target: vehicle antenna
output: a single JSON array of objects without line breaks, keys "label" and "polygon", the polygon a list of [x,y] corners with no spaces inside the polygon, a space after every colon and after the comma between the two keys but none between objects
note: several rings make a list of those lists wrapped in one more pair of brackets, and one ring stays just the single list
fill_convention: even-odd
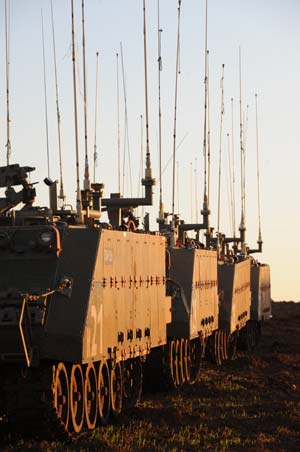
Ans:
[{"label": "vehicle antenna", "polygon": [[54,64],[55,78],[56,100],[57,122],[58,139],[59,153],[60,178],[60,188],[58,197],[61,201],[63,206],[65,202],[64,186],[63,183],[63,173],[62,160],[61,137],[61,121],[59,105],[58,86],[57,68],[56,53],[55,35],[54,24],[53,4],[52,0],[51,1],[51,8],[52,28],[53,48]]},{"label": "vehicle antenna", "polygon": [[93,179],[94,184],[96,181],[96,176],[97,156],[98,158],[97,151],[97,123],[98,103],[98,67],[99,53],[97,50],[96,55],[96,79],[95,98],[95,115],[94,142],[94,156]]},{"label": "vehicle antenna", "polygon": [[198,177],[197,162],[197,158],[195,158],[194,178],[195,184],[195,202],[196,220],[196,224],[200,223],[199,222],[198,207]]},{"label": "vehicle antenna", "polygon": [[220,123],[220,128],[219,145],[220,143],[219,152],[219,168],[218,189],[218,216],[217,237],[217,248],[218,258],[220,253],[219,247],[220,239],[220,212],[221,190],[221,169],[222,147],[222,140],[223,126],[224,104],[224,63],[222,66],[221,91],[221,102]]},{"label": "vehicle antenna", "polygon": [[208,89],[208,59],[207,40],[208,12],[208,1],[206,0],[205,24],[205,72],[204,85],[205,89],[204,114],[204,126],[203,149],[204,171],[204,203],[208,203],[207,196],[207,111]]},{"label": "vehicle antenna", "polygon": [[[42,8],[41,10],[41,14],[42,36],[42,43],[43,59],[43,63],[44,85],[44,92],[45,114],[45,121],[46,137],[47,159],[47,173],[49,179],[50,177],[50,163],[49,146],[49,142],[48,123],[48,119],[47,98],[47,93],[46,74],[45,53],[44,31],[43,12]],[[8,163],[6,164],[9,164],[9,160],[8,158]]]},{"label": "vehicle antenna", "polygon": [[117,75],[117,138],[118,158],[118,193],[121,193],[121,164],[120,143],[120,106],[119,85],[119,55],[120,54],[116,53],[116,57]]},{"label": "vehicle antenna", "polygon": [[240,101],[239,99],[240,105],[240,142],[241,164],[241,222],[239,227],[241,244],[241,254],[244,255],[246,254],[245,245],[245,230],[246,232],[245,223],[245,199],[244,182],[245,178],[244,173],[245,170],[244,165],[244,144],[243,129],[242,106],[242,80],[241,57],[241,47],[239,47],[239,71],[240,93]]},{"label": "vehicle antenna", "polygon": [[[106,207],[110,223],[114,227],[118,227],[122,225],[126,214],[127,217],[128,208],[132,213],[132,209],[135,209],[140,206],[153,206],[153,185],[155,185],[155,179],[152,178],[151,162],[150,157],[149,134],[148,98],[147,67],[147,56],[146,33],[146,4],[145,0],[143,2],[143,22],[144,44],[144,59],[145,81],[146,124],[146,161],[145,176],[141,182],[145,189],[145,196],[142,198],[132,198],[118,197],[102,198],[102,206]],[[149,214],[146,214],[144,221],[144,229],[149,232]],[[125,77],[123,75],[123,82],[125,81]],[[122,45],[121,50],[122,52]]]},{"label": "vehicle antenna", "polygon": [[177,210],[178,216],[180,213],[180,191],[179,174],[179,162],[177,159],[176,165],[177,181]]},{"label": "vehicle antenna", "polygon": [[210,178],[211,162],[210,158],[211,158],[210,146],[211,144],[210,139],[211,135],[210,122],[210,93],[209,72],[209,50],[207,50],[207,197],[209,201],[210,199]]},{"label": "vehicle antenna", "polygon": [[126,158],[126,145],[127,147],[128,157],[129,171],[130,183],[131,195],[132,197],[132,186],[131,163],[130,149],[129,140],[129,136],[128,115],[127,100],[126,85],[125,68],[124,64],[123,51],[123,47],[121,42],[120,45],[121,55],[122,77],[123,84],[124,106],[125,119],[124,140],[124,147],[123,170],[123,194],[125,190],[125,180]]},{"label": "vehicle antenna", "polygon": [[[188,135],[188,133],[187,131],[176,147],[176,151],[180,150],[181,147],[186,139]],[[170,155],[170,156],[162,171],[162,176],[166,170],[171,162],[173,158],[173,151]]]},{"label": "vehicle antenna", "polygon": [[10,118],[10,60],[10,0],[5,0],[5,28],[6,50],[6,94],[7,116],[7,141],[6,145],[7,151],[6,153],[7,165],[9,165],[11,154],[10,126],[11,119]]},{"label": "vehicle antenna", "polygon": [[246,112],[244,112],[244,118],[245,116],[243,123],[245,124],[244,129],[244,136],[243,155],[243,183],[244,203],[244,217],[246,217],[246,152],[247,148],[248,130],[249,107],[247,103],[246,108]]},{"label": "vehicle antenna", "polygon": [[181,0],[178,0],[178,20],[177,43],[176,67],[175,93],[175,100],[174,117],[174,121],[173,144],[173,176],[172,199],[172,219],[174,223],[175,217],[175,180],[176,176],[175,172],[176,152],[176,137],[177,115],[177,105],[178,83],[178,76],[180,73],[180,27],[181,5]]},{"label": "vehicle antenna", "polygon": [[259,156],[259,146],[258,125],[258,117],[257,98],[257,94],[255,94],[255,100],[256,120],[256,137],[257,157],[257,176],[258,196],[258,207],[259,227],[258,240],[258,244],[261,250],[262,243],[261,222],[261,210],[260,203],[261,205],[260,198],[260,177]]},{"label": "vehicle antenna", "polygon": [[83,75],[84,97],[84,127],[85,149],[85,161],[84,184],[84,190],[89,190],[90,188],[89,168],[88,155],[88,141],[87,118],[87,97],[86,74],[86,63],[85,40],[85,19],[84,4],[84,0],[82,0],[82,38],[83,60]]},{"label": "vehicle antenna", "polygon": [[193,164],[194,163],[190,162],[190,199],[191,217],[191,223],[193,223],[193,210],[194,205],[193,200]]},{"label": "vehicle antenna", "polygon": [[227,133],[227,145],[228,165],[228,184],[229,212],[229,216],[231,224],[232,232],[233,235],[234,233],[233,210],[233,196],[232,175],[232,169],[231,154],[231,150],[230,145],[231,147],[230,139],[230,135],[231,134]]},{"label": "vehicle antenna", "polygon": [[162,123],[161,100],[161,75],[162,67],[161,44],[161,34],[163,30],[160,27],[160,4],[159,0],[158,1],[157,7],[158,11],[158,95],[159,117],[159,178],[160,182],[159,197],[159,219],[158,217],[159,222],[164,223],[164,207],[162,197]]},{"label": "vehicle antenna", "polygon": [[76,192],[76,198],[77,220],[81,224],[83,219],[82,216],[82,204],[80,187],[79,170],[79,155],[78,132],[78,124],[77,101],[76,78],[76,66],[75,43],[74,20],[74,0],[71,0],[72,24],[72,52],[73,74],[73,81],[74,103],[74,110],[75,132],[75,138],[76,160],[76,177],[77,181]]},{"label": "vehicle antenna", "polygon": [[146,122],[146,163],[145,176],[145,180],[152,180],[151,158],[150,154],[149,133],[149,123],[148,100],[148,88],[147,65],[147,56],[146,23],[146,2],[147,1],[143,0],[144,23],[143,31],[144,35],[144,60],[145,82],[145,100]]},{"label": "vehicle antenna", "polygon": [[235,99],[231,98],[231,129],[232,129],[231,133],[232,159],[232,194],[233,202],[232,200],[233,207],[232,205],[233,210],[232,215],[233,213],[233,238],[237,237],[236,236],[236,228],[235,207],[235,168],[234,137],[234,100]]},{"label": "vehicle antenna", "polygon": [[209,206],[210,180],[210,137],[209,98],[209,91],[208,93],[209,85],[209,73],[208,62],[209,58],[208,43],[208,0],[206,0],[205,19],[205,70],[204,87],[205,91],[204,110],[204,126],[203,149],[204,171],[204,188],[203,207],[201,211],[203,218],[203,224],[206,231],[206,246],[209,247],[209,242],[211,238],[211,232],[209,222],[209,217],[210,213]]},{"label": "vehicle antenna", "polygon": [[[141,186],[140,181],[142,177],[143,171],[143,161],[144,155],[143,157],[144,152],[143,147],[144,142],[143,121],[143,116],[141,113],[140,118],[140,139],[141,137],[140,146],[140,163],[139,167],[138,184],[138,197],[140,197],[140,192]],[[142,213],[143,211],[143,205],[142,207]]]}]

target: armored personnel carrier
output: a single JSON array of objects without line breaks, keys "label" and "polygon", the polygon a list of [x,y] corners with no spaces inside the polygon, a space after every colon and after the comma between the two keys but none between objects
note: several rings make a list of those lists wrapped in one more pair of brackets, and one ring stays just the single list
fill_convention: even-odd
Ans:
[{"label": "armored personnel carrier", "polygon": [[[220,328],[226,331],[226,333],[231,335],[229,340],[225,338],[225,343],[221,348],[225,357],[229,354],[234,354],[238,342],[240,347],[249,351],[253,350],[256,346],[261,332],[261,326],[264,321],[271,318],[270,269],[269,265],[258,263],[251,255],[262,251],[262,241],[259,237],[257,249],[251,249],[245,245],[244,228],[241,229],[239,238],[229,238],[224,235],[220,236],[221,252],[222,259],[219,263],[219,268],[218,272],[220,292]],[[236,303],[237,308],[230,302],[235,298],[240,299]],[[233,249],[229,250],[229,243],[233,243]],[[218,362],[222,361],[221,355]],[[238,243],[242,245],[238,249]]]},{"label": "armored personnel carrier", "polygon": [[[166,220],[162,220],[162,214],[158,220],[160,233],[167,238],[167,292],[172,298],[171,320],[167,326],[168,348],[168,355],[163,361],[167,361],[167,369],[170,373],[170,384],[176,387],[186,383],[194,383],[198,379],[208,340],[218,331],[219,323],[219,308],[217,262],[217,255],[216,251],[194,239],[189,238],[188,231],[199,231],[205,228],[207,236],[211,235],[209,224],[209,215],[208,206],[204,202],[203,211],[203,224],[190,224],[179,221],[178,217],[173,218],[169,225],[166,221],[168,214],[164,215]],[[151,370],[153,375],[153,367],[157,366],[159,359],[154,350],[152,359],[153,363]],[[169,381],[166,374],[165,381]]]},{"label": "armored personnel carrier", "polygon": [[264,322],[272,318],[271,282],[270,275],[270,266],[267,264],[261,263],[257,260],[253,258],[252,254],[262,252],[262,244],[261,233],[259,233],[258,248],[254,249],[248,249],[248,253],[251,257],[250,259],[251,263],[251,319],[254,326],[254,332],[251,343],[256,344],[261,333],[261,327]]},{"label": "armored personnel carrier", "polygon": [[251,290],[252,294],[251,313],[251,317],[254,321],[259,322],[263,322],[270,319],[272,317],[271,304],[271,297],[270,292],[271,288],[270,281],[270,266],[267,264],[262,264],[253,260],[251,263]]},{"label": "armored personnel carrier", "polygon": [[[1,381],[0,412],[14,430],[60,433],[80,432],[83,427],[93,429],[98,422],[106,423],[110,414],[120,414],[123,400],[133,404],[140,395],[142,381],[142,363],[151,350],[167,343],[167,325],[170,321],[170,297],[166,296],[165,254],[166,239],[160,235],[136,231],[132,220],[126,221],[129,206],[151,202],[153,179],[145,178],[146,196],[140,199],[112,198],[102,199],[101,185],[97,184],[85,195],[84,223],[79,224],[75,211],[34,207],[35,189],[27,176],[35,168],[10,165],[0,168],[0,187],[6,188],[5,197],[0,199],[0,267],[1,271],[0,294],[0,377]],[[99,219],[101,207],[107,209],[111,220],[115,219],[113,226],[101,223]],[[55,190],[55,185],[48,181],[51,191]],[[13,209],[20,203],[24,204],[20,210]],[[22,185],[21,191],[16,192],[14,187]]]},{"label": "armored personnel carrier", "polygon": [[245,334],[250,317],[251,296],[250,277],[250,260],[246,259],[234,260],[232,257],[222,254],[218,264],[218,276],[220,304],[219,326],[220,330],[215,339],[214,349],[216,362],[220,364],[226,359],[235,355],[238,338],[241,334]]}]

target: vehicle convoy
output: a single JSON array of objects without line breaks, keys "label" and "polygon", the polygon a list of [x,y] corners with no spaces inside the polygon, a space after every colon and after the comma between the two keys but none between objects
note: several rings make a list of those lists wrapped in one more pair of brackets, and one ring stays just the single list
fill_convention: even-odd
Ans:
[{"label": "vehicle convoy", "polygon": [[[217,364],[234,355],[238,341],[250,350],[256,341],[261,322],[270,317],[270,266],[257,264],[248,254],[262,249],[245,251],[243,229],[238,239],[229,239],[218,233],[215,238],[209,222],[210,215],[208,197],[205,190],[201,224],[186,224],[173,214],[170,224],[160,218],[158,231],[151,232],[148,222],[142,230],[134,213],[135,207],[153,205],[153,188],[155,181],[152,177],[149,148],[147,98],[146,94],[147,146],[145,176],[142,180],[145,192],[141,198],[126,198],[115,192],[108,198],[103,197],[104,184],[89,183],[86,166],[84,190],[79,189],[79,161],[77,155],[77,209],[57,206],[57,183],[47,178],[43,181],[49,186],[50,207],[35,207],[36,189],[27,176],[36,168],[10,164],[0,167],[0,188],[6,191],[0,202],[0,422],[6,422],[12,431],[31,432],[54,437],[82,432],[83,427],[92,430],[99,424],[105,425],[111,416],[118,416],[125,405],[134,405],[141,395],[143,378],[156,384],[177,386],[198,381],[202,358],[211,356]],[[200,243],[199,230],[205,230],[205,244]],[[195,240],[187,235],[188,231],[197,231]],[[102,221],[102,212],[107,212],[108,222]],[[234,252],[227,247],[230,240],[234,242]],[[145,62],[146,91],[147,81]]]},{"label": "vehicle convoy", "polygon": [[[227,356],[227,347],[250,321],[250,258],[236,264],[224,261],[217,265],[217,252],[212,249],[201,249],[182,233],[197,226],[182,223],[177,246],[170,247],[164,234],[146,232],[138,229],[130,208],[152,202],[152,187],[154,180],[150,177],[143,179],[146,189],[145,198],[102,198],[102,185],[94,183],[88,194],[81,192],[90,201],[83,211],[84,223],[77,224],[77,213],[71,210],[58,209],[55,203],[48,209],[33,206],[36,194],[34,187],[26,177],[34,168],[15,165],[0,167],[0,187],[6,187],[5,197],[0,199],[0,267],[2,276],[0,290],[0,412],[14,430],[46,432],[59,433],[80,432],[84,426],[92,430],[99,422],[105,424],[111,414],[117,415],[121,412],[123,403],[134,404],[141,394],[144,362],[150,353],[149,365],[161,371],[161,375],[175,386],[198,380],[201,360],[206,352],[211,353],[219,365]],[[257,322],[261,321],[268,301],[266,283],[269,274],[267,266],[253,266],[253,287],[259,287],[254,294],[264,293],[264,297],[256,295],[251,311]],[[113,225],[100,222],[100,209],[106,209]],[[54,200],[56,184],[46,179]],[[203,224],[197,228],[208,227],[206,213]],[[20,203],[25,205],[19,210],[13,209]],[[19,185],[23,186],[19,192],[13,188]]]}]

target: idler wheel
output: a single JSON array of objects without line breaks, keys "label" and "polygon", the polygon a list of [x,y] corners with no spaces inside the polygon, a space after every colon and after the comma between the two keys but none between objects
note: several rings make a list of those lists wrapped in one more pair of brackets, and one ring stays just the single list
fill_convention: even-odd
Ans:
[{"label": "idler wheel", "polygon": [[82,429],[84,418],[84,380],[81,365],[77,364],[72,366],[71,370],[70,381],[70,407],[72,424],[73,430],[78,434]]},{"label": "idler wheel", "polygon": [[69,417],[69,387],[68,376],[65,365],[61,361],[57,367],[54,374],[53,384],[52,388],[53,394],[54,407],[56,411],[57,417],[61,422],[66,430],[68,429]]},{"label": "idler wheel", "polygon": [[110,411],[111,402],[110,397],[111,396],[110,389],[110,374],[108,365],[105,360],[100,363],[98,375],[98,380],[97,393],[98,401],[99,419],[102,425],[106,425],[108,422]]},{"label": "idler wheel", "polygon": [[86,369],[85,375],[84,392],[84,406],[86,423],[87,427],[91,430],[95,428],[97,420],[98,408],[97,385],[97,376],[94,364],[93,363],[89,363]]}]

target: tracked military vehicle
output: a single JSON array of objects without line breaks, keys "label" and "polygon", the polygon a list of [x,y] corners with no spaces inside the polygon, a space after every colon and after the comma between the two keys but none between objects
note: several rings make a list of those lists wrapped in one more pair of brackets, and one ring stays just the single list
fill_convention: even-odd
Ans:
[{"label": "tracked military vehicle", "polygon": [[[79,432],[85,424],[90,430],[99,422],[106,423],[110,413],[117,414],[122,410],[122,399],[133,403],[140,394],[142,377],[142,362],[152,349],[167,344],[166,324],[170,321],[170,299],[166,294],[165,259],[165,238],[156,234],[133,232],[133,226],[124,221],[128,207],[151,200],[153,180],[149,177],[145,182],[147,196],[141,199],[103,199],[102,207],[107,209],[111,219],[119,217],[120,223],[114,225],[118,230],[100,222],[95,214],[101,207],[101,193],[97,185],[89,194],[95,205],[85,206],[85,224],[76,224],[76,212],[34,207],[35,188],[26,175],[35,168],[11,165],[0,168],[0,187],[6,187],[5,197],[0,199],[0,266],[1,272],[0,295],[0,344],[1,412],[14,429],[62,432]],[[20,203],[25,204],[19,211],[13,208]],[[18,193],[13,188],[19,185],[23,187]]]},{"label": "tracked military vehicle", "polygon": [[[209,226],[209,214],[207,202],[203,204],[203,224],[188,224],[175,218],[168,226],[163,221],[159,221],[160,232],[168,238],[168,254],[169,258],[167,286],[168,294],[172,296],[172,314],[171,321],[167,326],[167,330],[170,347],[170,362],[172,381],[176,387],[186,382],[195,382],[199,375],[202,358],[204,357],[207,342],[219,328],[219,308],[217,262],[217,252],[197,241],[189,238],[187,232],[193,230],[198,232],[202,229],[206,230],[207,237],[211,234]],[[192,347],[192,354],[193,360],[187,368],[187,346]]]},{"label": "tracked military vehicle", "polygon": [[250,259],[251,263],[251,292],[252,296],[251,303],[251,320],[256,326],[255,343],[257,341],[261,332],[261,327],[264,322],[272,318],[271,282],[270,275],[270,265],[262,263],[252,257],[253,254],[262,252],[262,244],[261,233],[259,230],[258,248],[254,249],[247,249],[248,253],[251,257]]},{"label": "tracked military vehicle", "polygon": [[248,339],[250,332],[248,327],[250,320],[251,293],[250,276],[250,260],[238,256],[235,260],[231,255],[222,254],[218,264],[218,278],[220,302],[219,326],[220,330],[217,334],[215,348],[216,363],[220,364],[226,359],[235,355],[237,346],[238,339],[242,335]]},{"label": "tracked military vehicle", "polygon": [[[245,229],[243,225],[240,228],[240,237],[229,238],[222,234],[220,238],[222,260],[219,263],[218,275],[219,279],[220,295],[220,328],[230,334],[229,339],[225,337],[225,343],[221,348],[223,355],[234,354],[237,345],[249,351],[253,350],[257,344],[261,331],[261,326],[264,321],[271,318],[270,268],[269,265],[258,263],[251,255],[262,251],[262,245],[261,234],[259,234],[258,245],[258,249],[250,249],[245,243]],[[229,249],[229,243],[233,243],[233,249]],[[236,303],[237,309],[233,303],[234,298],[237,299]],[[220,355],[219,362],[223,359]],[[237,247],[240,243],[240,249]]]},{"label": "tracked military vehicle", "polygon": [[267,264],[262,264],[253,260],[251,263],[251,290],[252,294],[251,313],[251,317],[254,321],[259,322],[263,322],[270,319],[272,317],[271,302],[271,296],[270,291],[271,287],[270,280],[270,266]]}]

